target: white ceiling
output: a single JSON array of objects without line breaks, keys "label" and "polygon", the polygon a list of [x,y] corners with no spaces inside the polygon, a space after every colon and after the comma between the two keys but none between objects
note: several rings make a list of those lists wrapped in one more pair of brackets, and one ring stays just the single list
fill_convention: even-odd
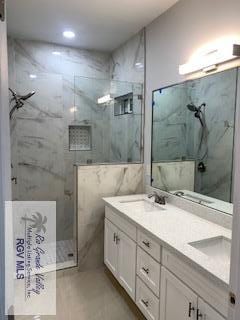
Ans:
[{"label": "white ceiling", "polygon": [[[169,8],[179,0],[7,0],[7,4],[8,34],[20,38],[32,40],[39,40],[78,47],[106,51],[112,51]],[[69,40],[63,39],[62,32],[66,29],[72,29],[76,34],[75,39]]]}]

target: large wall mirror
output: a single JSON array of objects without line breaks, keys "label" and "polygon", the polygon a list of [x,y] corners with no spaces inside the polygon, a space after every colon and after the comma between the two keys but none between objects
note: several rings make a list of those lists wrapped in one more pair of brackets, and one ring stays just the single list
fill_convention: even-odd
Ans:
[{"label": "large wall mirror", "polygon": [[232,215],[233,161],[234,131],[237,89],[238,69],[234,68],[226,71],[217,73],[162,89],[154,90],[153,95],[152,145],[152,186],[184,198]]}]

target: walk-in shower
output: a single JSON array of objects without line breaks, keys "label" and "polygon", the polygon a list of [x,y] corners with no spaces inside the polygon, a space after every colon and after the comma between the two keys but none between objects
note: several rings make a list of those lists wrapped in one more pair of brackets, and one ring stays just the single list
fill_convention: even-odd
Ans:
[{"label": "walk-in shower", "polygon": [[[25,78],[17,92],[21,92],[26,88],[30,93],[25,96],[21,96],[11,91],[13,95],[11,102],[15,104],[10,114],[17,110],[11,122],[12,166],[12,175],[16,183],[12,183],[13,199],[21,201],[56,201],[56,251],[57,269],[72,267],[77,265],[77,188],[77,169],[78,165],[110,163],[137,163],[141,161],[142,108],[143,84],[93,78],[79,77],[72,78],[71,91],[61,76],[54,76],[47,74],[41,74],[35,79]],[[99,104],[99,99],[106,96],[110,97],[108,102]],[[53,262],[49,256],[49,264]]]}]

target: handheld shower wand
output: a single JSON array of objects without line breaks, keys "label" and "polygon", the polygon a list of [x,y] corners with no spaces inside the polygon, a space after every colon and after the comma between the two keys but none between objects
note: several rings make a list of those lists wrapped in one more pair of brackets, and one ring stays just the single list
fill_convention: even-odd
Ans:
[{"label": "handheld shower wand", "polygon": [[202,127],[204,127],[204,124],[202,118],[202,110],[200,110],[204,107],[206,107],[206,103],[201,104],[199,107],[197,107],[193,104],[188,104],[187,107],[189,111],[194,112],[194,116],[199,119],[200,122]]}]

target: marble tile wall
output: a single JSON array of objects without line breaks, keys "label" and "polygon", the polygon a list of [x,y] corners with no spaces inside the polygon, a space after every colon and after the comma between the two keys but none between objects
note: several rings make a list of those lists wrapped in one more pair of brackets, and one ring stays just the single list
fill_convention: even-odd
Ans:
[{"label": "marble tile wall", "polygon": [[186,107],[191,101],[191,97],[188,88],[184,83],[176,86],[170,87],[162,90],[158,90],[153,93],[153,139],[152,143],[153,147],[152,153],[153,161],[177,160],[193,158],[194,156],[193,152],[194,138],[191,131],[193,127],[192,116]]},{"label": "marble tile wall", "polygon": [[196,171],[196,177],[195,190],[200,193],[229,202],[231,202],[233,158],[232,157],[233,153],[234,133],[236,98],[237,69],[232,69],[194,81],[192,85],[192,100],[198,105],[206,102],[205,115],[207,131],[206,137],[203,140],[203,144],[201,149],[198,153],[199,139],[201,132],[201,128],[198,122],[195,123],[195,153],[200,161],[202,159],[208,169],[203,173]]},{"label": "marble tile wall", "polygon": [[113,52],[111,56],[111,62],[110,66],[111,78],[115,80],[125,81],[137,83],[144,83],[145,55],[145,32],[146,31],[142,30]]},{"label": "marble tile wall", "polygon": [[[142,30],[113,52],[111,56],[110,67],[110,72],[112,81],[111,83],[111,87],[117,86],[118,80],[125,82],[126,86],[130,86],[133,88],[126,88],[124,92],[133,92],[134,96],[134,106],[132,115],[124,115],[116,117],[113,116],[113,110],[111,113],[112,116],[111,121],[111,132],[110,155],[111,161],[138,162],[143,159],[143,140],[142,142],[143,122],[142,120],[144,112],[144,89],[145,57],[145,32]],[[140,95],[143,99],[138,99]]]},{"label": "marble tile wall", "polygon": [[103,243],[104,211],[104,203],[102,199],[104,197],[131,194],[139,194],[143,192],[143,164],[117,164],[115,165],[93,165],[89,166],[85,165],[78,167],[78,255],[79,267],[81,271],[97,268],[103,265]]},{"label": "marble tile wall", "polygon": [[152,164],[152,176],[154,180],[152,182],[152,186],[160,189],[164,191],[171,191],[181,189],[189,190],[194,191],[195,161],[176,161],[174,162],[161,162]]}]

